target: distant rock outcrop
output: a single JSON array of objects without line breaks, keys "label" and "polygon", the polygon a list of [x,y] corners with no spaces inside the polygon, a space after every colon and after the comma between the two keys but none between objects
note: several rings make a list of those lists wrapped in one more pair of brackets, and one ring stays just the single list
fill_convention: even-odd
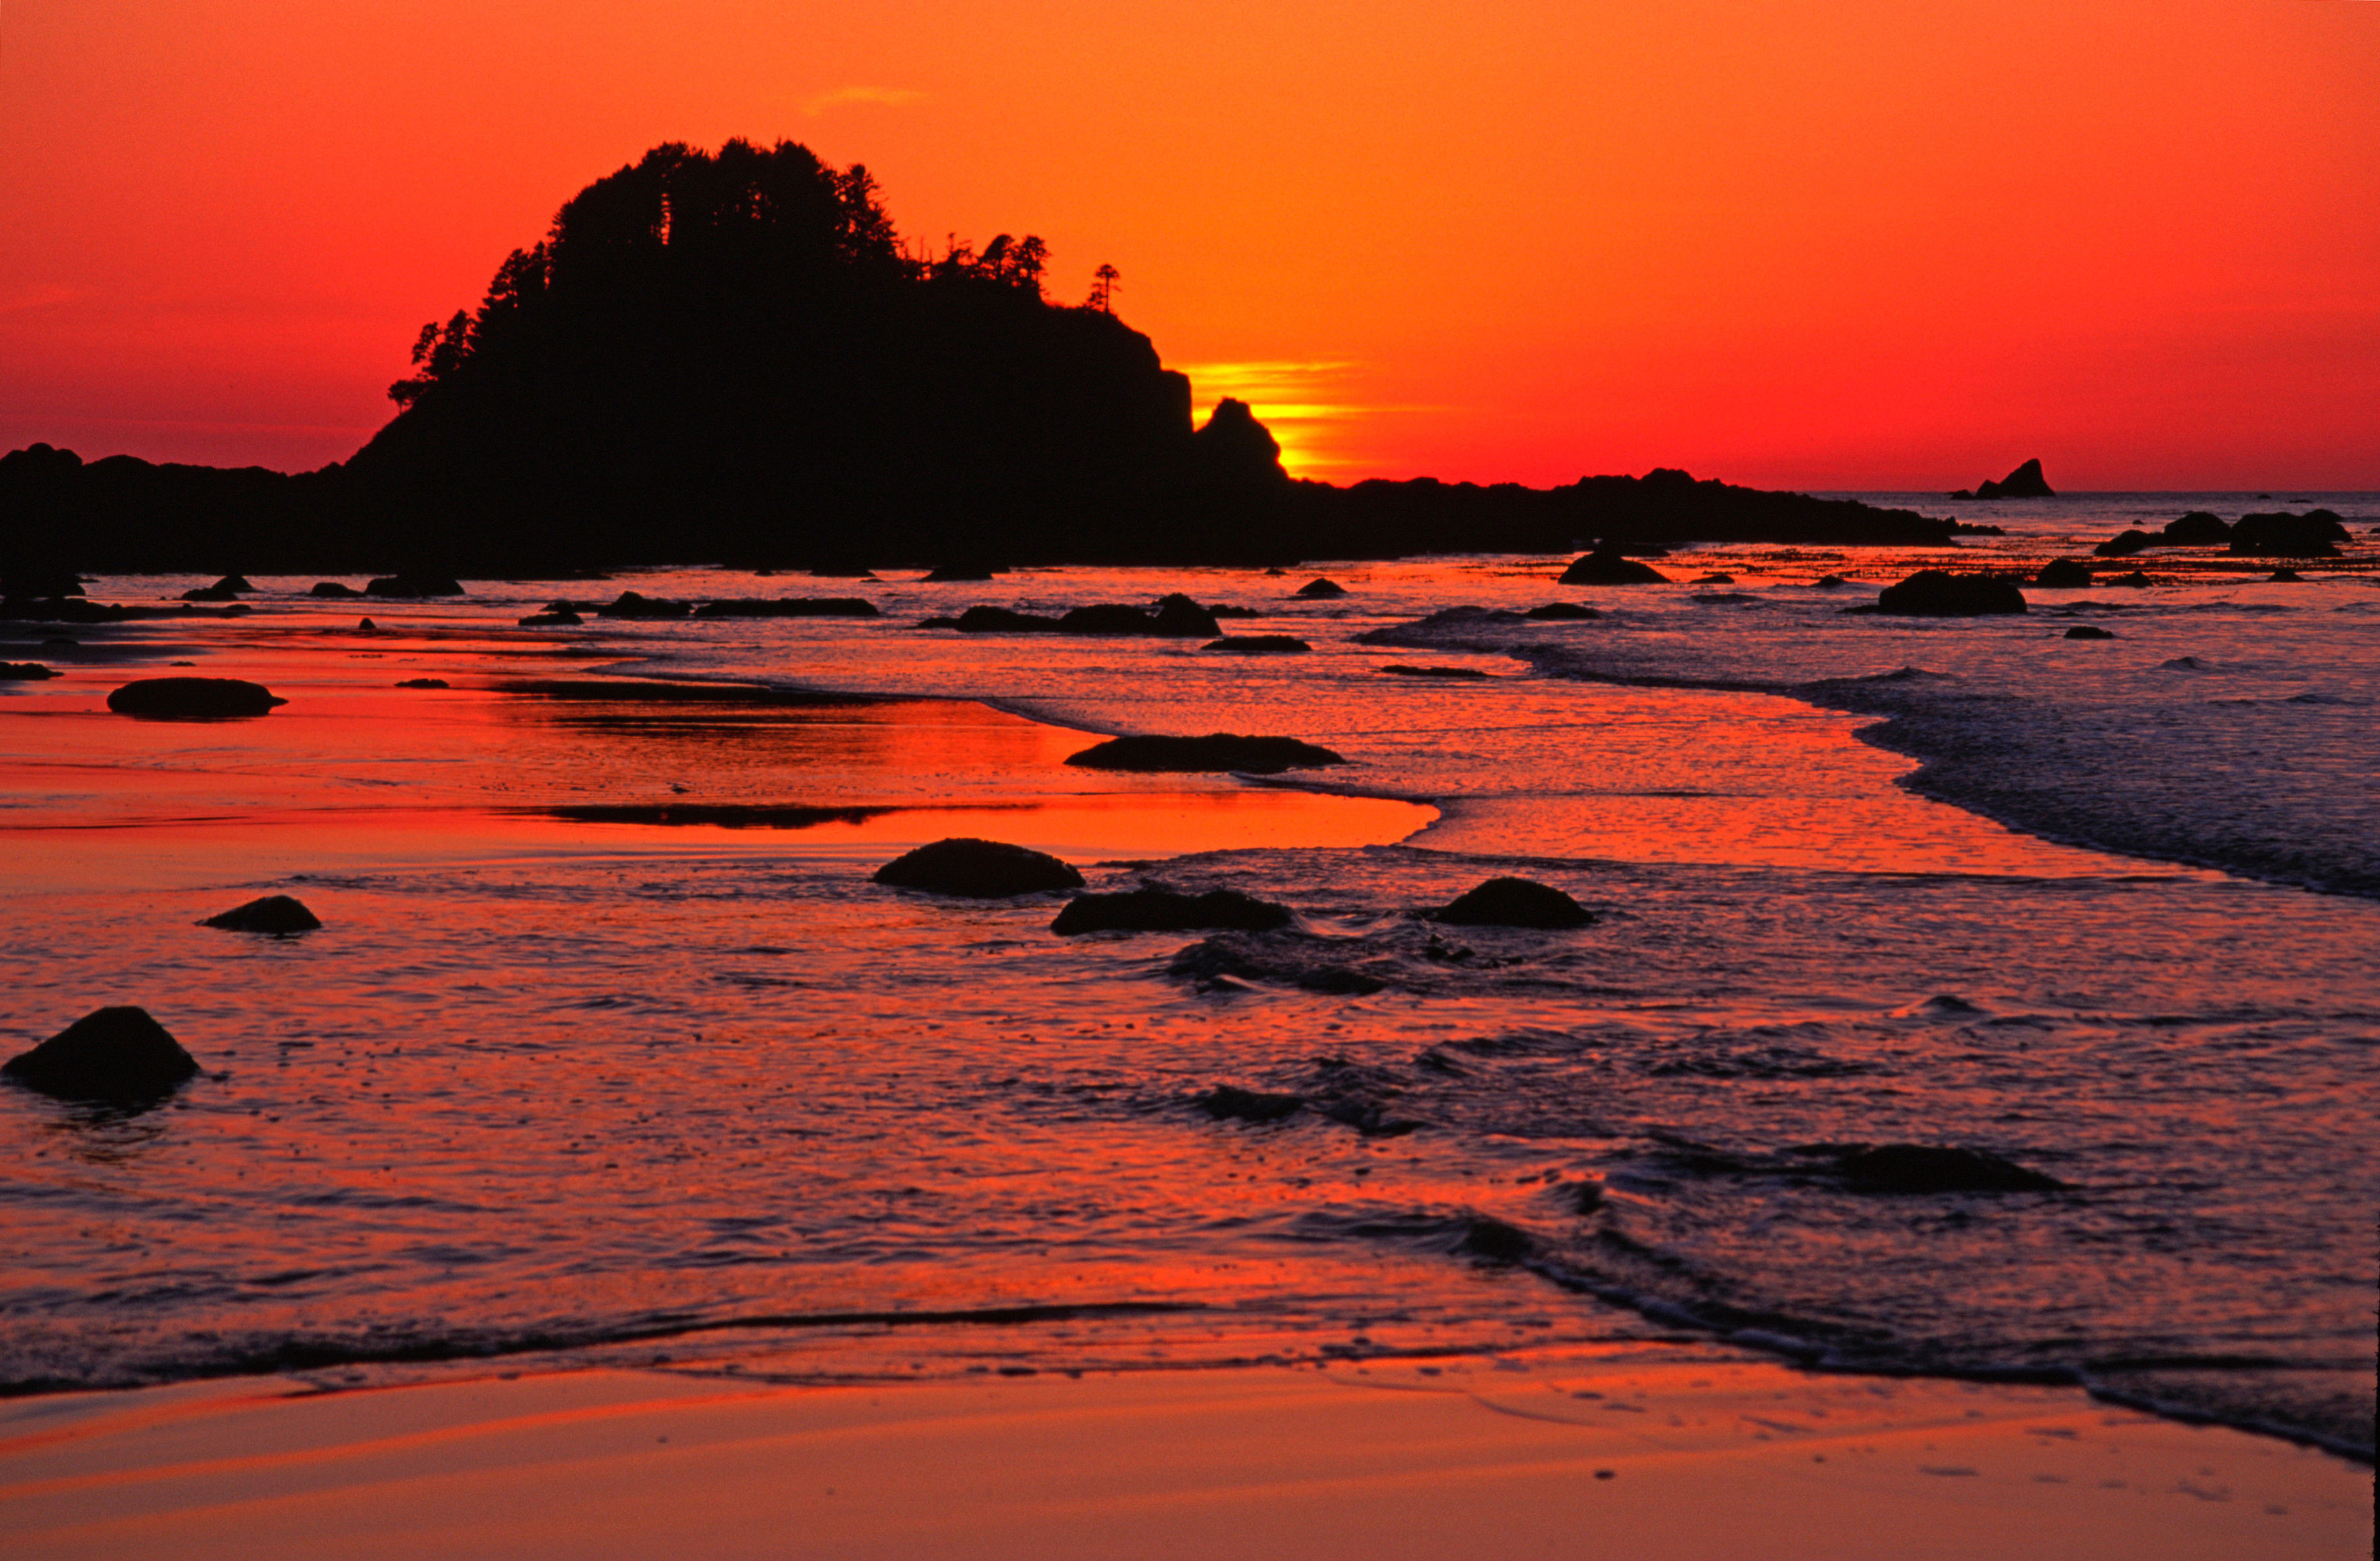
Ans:
[{"label": "distant rock outcrop", "polygon": [[1873,611],[1885,614],[1935,616],[1974,616],[2025,612],[2028,605],[2018,585],[2001,576],[1953,575],[1940,570],[1922,570],[1881,592]]},{"label": "distant rock outcrop", "polygon": [[1963,490],[1949,495],[1955,499],[1972,499],[1976,500],[2052,498],[2057,496],[2046,482],[2040,460],[2035,458],[2026,461],[2001,480],[1984,480],[1973,493]]},{"label": "distant rock outcrop", "polygon": [[168,677],[136,681],[115,689],[107,698],[107,707],[116,713],[156,719],[226,719],[261,716],[288,701],[274,696],[264,686],[242,680],[201,677]]},{"label": "distant rock outcrop", "polygon": [[292,896],[273,894],[204,919],[200,925],[212,928],[283,936],[320,929],[322,924],[308,907]]},{"label": "distant rock outcrop", "polygon": [[35,1091],[61,1099],[125,1105],[159,1099],[200,1071],[198,1062],[145,1010],[133,1005],[99,1008],[35,1047],[0,1065],[0,1073]]},{"label": "distant rock outcrop", "polygon": [[1080,888],[1085,880],[1076,869],[1057,857],[1025,847],[974,838],[950,838],[916,849],[876,870],[872,880],[882,885],[967,898],[992,899]]},{"label": "distant rock outcrop", "polygon": [[1270,775],[1291,768],[1341,765],[1347,761],[1331,750],[1286,737],[1213,733],[1203,736],[1129,736],[1111,739],[1069,756],[1065,763],[1081,768],[1146,772],[1238,772]]}]

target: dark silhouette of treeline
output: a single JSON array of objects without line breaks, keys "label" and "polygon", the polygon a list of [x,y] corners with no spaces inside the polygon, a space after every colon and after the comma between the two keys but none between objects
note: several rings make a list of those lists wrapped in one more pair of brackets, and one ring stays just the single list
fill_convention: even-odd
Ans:
[{"label": "dark silhouette of treeline", "polygon": [[297,475],[79,457],[41,444],[0,457],[0,567],[10,570],[351,572],[430,569],[452,575],[553,575],[638,563],[699,563],[815,569],[1075,563],[1260,563],[1459,551],[1552,552],[1601,538],[1650,545],[1695,539],[1852,543],[1941,541],[1955,526],[1903,511],[1695,482],[1682,473],[1597,478],[1551,490],[1421,481],[1334,486],[1290,479],[1270,433],[1236,400],[1194,429],[1189,382],[1111,311],[1116,272],[1103,266],[1087,305],[1050,302],[1044,245],[1032,236],[925,252],[904,246],[864,167],[835,170],[790,141],[763,149],[737,139],[712,154],[672,143],[587,188],[561,209],[545,240],[505,260],[479,308],[423,329],[392,421],[347,462]]}]

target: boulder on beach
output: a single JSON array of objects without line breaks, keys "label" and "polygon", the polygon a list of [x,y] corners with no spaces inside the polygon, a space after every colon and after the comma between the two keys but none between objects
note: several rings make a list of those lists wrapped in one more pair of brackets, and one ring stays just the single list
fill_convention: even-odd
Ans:
[{"label": "boulder on beach", "polygon": [[1900,1143],[1857,1147],[1840,1155],[1836,1167],[1852,1191],[1876,1193],[1910,1194],[1970,1192],[1993,1192],[2062,1190],[2064,1183],[1984,1151]]},{"label": "boulder on beach", "polygon": [[2213,513],[2193,510],[2165,525],[2161,532],[2162,538],[2168,545],[2205,546],[2228,541],[2232,528]]},{"label": "boulder on beach", "polygon": [[1279,773],[1286,769],[1342,764],[1347,761],[1331,750],[1287,737],[1243,735],[1218,732],[1201,736],[1129,736],[1111,739],[1069,756],[1065,762],[1074,767],[1142,772],[1193,772],[1232,771],[1259,774]]},{"label": "boulder on beach", "polygon": [[877,869],[872,881],[888,886],[966,898],[995,899],[1083,887],[1084,879],[1075,868],[1055,856],[1017,845],[972,838],[949,838],[914,850]]},{"label": "boulder on beach", "polygon": [[1347,593],[1344,587],[1325,577],[1316,577],[1293,594],[1297,598],[1310,599],[1326,599],[1344,597]]},{"label": "boulder on beach", "polygon": [[202,920],[199,925],[212,928],[274,935],[290,935],[321,928],[322,925],[311,911],[296,898],[285,894],[261,898]]},{"label": "boulder on beach", "polygon": [[1627,557],[1613,544],[1607,542],[1572,562],[1559,578],[1558,583],[1563,585],[1617,585],[1669,583],[1668,578],[1649,565]]},{"label": "boulder on beach", "polygon": [[127,1104],[158,1099],[200,1071],[198,1062],[147,1011],[136,1006],[115,1006],[98,1009],[35,1047],[0,1065],[0,1073],[32,1090],[61,1099]]},{"label": "boulder on beach", "polygon": [[2105,558],[2119,558],[2131,556],[2147,548],[2160,544],[2163,538],[2136,528],[2129,528],[2095,546],[2093,550],[2095,556]]},{"label": "boulder on beach", "polygon": [[1269,931],[1291,925],[1293,914],[1285,907],[1226,889],[1193,895],[1148,887],[1122,892],[1080,894],[1069,901],[1050,925],[1050,931],[1063,937],[1103,931],[1172,932],[1203,929]]},{"label": "boulder on beach", "polygon": [[311,597],[324,599],[349,599],[361,597],[364,593],[352,587],[337,581],[319,581],[311,587],[309,593]]},{"label": "boulder on beach", "polygon": [[0,661],[0,682],[16,681],[40,681],[51,679],[57,675],[54,670],[41,663]]},{"label": "boulder on beach", "polygon": [[1227,635],[1211,640],[1200,647],[1204,650],[1244,655],[1291,654],[1310,651],[1312,647],[1308,642],[1292,635]]},{"label": "boulder on beach", "polygon": [[2001,576],[1975,575],[1961,575],[1932,569],[1923,570],[1881,591],[1875,611],[1893,615],[1970,616],[2026,612],[2028,604],[2017,584]]},{"label": "boulder on beach", "polygon": [[2067,589],[2086,588],[2092,584],[2093,576],[2091,569],[2080,561],[2061,558],[2044,564],[2032,581],[2036,587]]},{"label": "boulder on beach", "polygon": [[366,596],[394,599],[418,599],[466,595],[461,584],[452,577],[424,573],[404,572],[395,575],[372,578],[363,591]]},{"label": "boulder on beach", "polygon": [[1973,495],[1976,500],[2051,498],[2057,495],[2046,482],[2040,459],[2034,458],[2026,461],[2002,479],[1996,481],[1986,479],[1980,484]]},{"label": "boulder on beach", "polygon": [[288,701],[274,696],[261,684],[236,679],[199,677],[169,677],[134,681],[110,693],[106,703],[112,711],[139,717],[185,719],[217,719],[261,716]]},{"label": "boulder on beach", "polygon": [[2101,627],[2084,624],[2070,627],[2066,630],[2063,637],[2070,640],[2111,640],[2117,637],[2112,632]]},{"label": "boulder on beach", "polygon": [[1522,616],[1534,621],[1582,621],[1600,618],[1603,614],[1597,610],[1579,604],[1565,602],[1553,602],[1527,610]]},{"label": "boulder on beach", "polygon": [[1427,919],[1449,925],[1558,929],[1590,925],[1596,917],[1568,894],[1551,887],[1523,878],[1503,877],[1487,880],[1443,907],[1426,913]]}]

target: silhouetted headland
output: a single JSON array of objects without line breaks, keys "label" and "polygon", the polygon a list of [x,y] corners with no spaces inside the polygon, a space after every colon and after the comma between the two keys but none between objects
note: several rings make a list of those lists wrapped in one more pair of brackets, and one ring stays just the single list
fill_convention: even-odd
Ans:
[{"label": "silhouetted headland", "polygon": [[1031,236],[926,253],[903,244],[866,168],[832,169],[799,144],[734,141],[715,153],[668,144],[589,186],[562,207],[546,238],[504,261],[478,309],[424,327],[393,419],[349,460],[301,474],[156,464],[123,455],[91,461],[39,442],[0,459],[0,567],[13,576],[62,571],[393,572],[392,579],[552,575],[641,563],[711,563],[845,575],[884,566],[935,568],[953,579],[1032,563],[1289,563],[1304,558],[1382,558],[1439,551],[1567,551],[1598,542],[1646,548],[1692,541],[1939,545],[1961,527],[1912,512],[1696,480],[1682,471],[1595,477],[1551,490],[1417,479],[1337,486],[1290,478],[1274,439],[1244,403],[1226,399],[1195,427],[1190,382],[1111,310],[1110,277],[1079,307],[1050,301],[1046,248]]}]

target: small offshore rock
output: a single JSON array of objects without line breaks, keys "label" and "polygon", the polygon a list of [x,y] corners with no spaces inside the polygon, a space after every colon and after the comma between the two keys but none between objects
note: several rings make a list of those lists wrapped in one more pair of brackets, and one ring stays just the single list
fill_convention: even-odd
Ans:
[{"label": "small offshore rock", "polygon": [[1142,772],[1191,772],[1231,771],[1270,775],[1293,768],[1317,768],[1347,762],[1331,750],[1287,737],[1243,735],[1218,732],[1201,736],[1129,736],[1111,739],[1069,756],[1064,762],[1075,767]]},{"label": "small offshore rock", "polygon": [[203,920],[198,925],[221,929],[277,935],[290,935],[322,928],[322,924],[308,907],[291,895],[275,895],[256,900]]},{"label": "small offshore rock", "polygon": [[1310,599],[1323,599],[1342,598],[1348,594],[1344,587],[1325,577],[1317,577],[1299,588],[1293,594],[1297,598]]},{"label": "small offshore rock", "polygon": [[395,685],[400,689],[421,690],[447,690],[451,685],[446,680],[431,677],[420,677],[400,681]]},{"label": "small offshore rock", "polygon": [[0,1065],[1,1073],[33,1090],[62,1099],[125,1103],[158,1099],[200,1071],[198,1062],[148,1012],[136,1006],[99,1008],[37,1047]]},{"label": "small offshore rock", "polygon": [[2153,584],[2151,577],[2142,571],[2136,569],[2124,575],[2101,577],[2096,583],[2103,586],[2119,587],[2128,588],[2146,588]]},{"label": "small offshore rock", "polygon": [[211,586],[197,588],[182,593],[180,599],[188,601],[225,601],[236,599],[240,593],[253,591],[256,587],[243,575],[235,574],[223,576]]},{"label": "small offshore rock", "polygon": [[2038,458],[2027,460],[2005,478],[1997,481],[1987,479],[1979,484],[1973,497],[1982,500],[2056,497],[2054,491],[2046,482],[2042,465]]},{"label": "small offshore rock", "polygon": [[547,611],[528,615],[516,620],[519,626],[541,627],[553,626],[580,626],[583,623],[582,615],[574,611]]},{"label": "small offshore rock", "polygon": [[1504,876],[1485,881],[1444,906],[1427,914],[1429,920],[1458,926],[1496,926],[1549,929],[1568,928],[1590,925],[1596,917],[1564,891],[1530,880]]},{"label": "small offshore rock", "polygon": [[0,682],[16,681],[41,681],[55,678],[57,674],[54,670],[41,663],[0,661]]},{"label": "small offshore rock", "polygon": [[1615,545],[1607,542],[1572,562],[1559,578],[1558,584],[1572,586],[1585,585],[1666,584],[1669,578],[1647,564],[1624,556]]},{"label": "small offshore rock", "polygon": [[1842,1156],[1837,1168],[1853,1190],[1865,1192],[1922,1194],[1937,1192],[2058,1191],[2066,1184],[1984,1151],[1906,1144],[1888,1144],[1864,1147]]},{"label": "small offshore rock", "polygon": [[1249,1090],[1229,1085],[1219,1085],[1196,1100],[1197,1107],[1216,1120],[1238,1120],[1257,1123],[1269,1123],[1282,1120],[1301,1110],[1305,1103],[1298,1095]]},{"label": "small offshore rock", "polygon": [[311,586],[309,593],[311,597],[324,599],[349,599],[361,597],[364,593],[341,582],[332,581],[320,581]]},{"label": "small offshore rock", "polygon": [[1970,616],[2025,612],[2028,607],[2020,588],[2011,581],[1996,575],[1959,575],[1931,569],[1920,571],[1881,592],[1876,609],[1878,612],[1897,615]]},{"label": "small offshore rock", "polygon": [[2204,546],[2228,541],[2231,533],[2231,527],[2212,513],[2193,510],[2166,524],[2161,532],[2164,540],[2170,545]]},{"label": "small offshore rock", "polygon": [[2111,631],[2094,625],[2074,625],[2066,630],[2063,637],[2070,640],[2111,640],[2117,637]]},{"label": "small offshore rock", "polygon": [[2095,556],[2106,558],[2129,557],[2149,547],[2158,544],[2161,539],[2137,528],[2130,528],[2099,544],[2093,550]]},{"label": "small offshore rock", "polygon": [[1598,610],[1580,604],[1562,602],[1553,602],[1531,609],[1522,615],[1525,618],[1537,621],[1577,621],[1597,619],[1603,615]]},{"label": "small offshore rock", "polygon": [[1202,650],[1244,655],[1290,654],[1310,652],[1312,647],[1307,641],[1283,634],[1239,636],[1226,635],[1210,641],[1201,647]]},{"label": "small offshore rock", "polygon": [[598,609],[598,616],[638,620],[685,618],[693,611],[692,604],[686,601],[648,598],[634,590],[624,590],[613,601]]},{"label": "small offshore rock", "polygon": [[1480,669],[1464,667],[1395,663],[1378,668],[1381,674],[1429,679],[1465,680],[1487,680],[1490,674]]},{"label": "small offshore rock", "polygon": [[1087,893],[1071,899],[1050,926],[1058,936],[1074,936],[1099,931],[1168,932],[1208,929],[1267,931],[1291,925],[1293,918],[1288,908],[1227,889],[1195,896],[1160,889],[1145,889],[1111,893]]},{"label": "small offshore rock", "polygon": [[1075,868],[1055,856],[1017,845],[965,837],[946,839],[912,851],[878,869],[872,881],[888,886],[968,898],[991,899],[1078,888],[1086,881]]},{"label": "small offshore rock", "polygon": [[2045,564],[2035,575],[2033,583],[2036,587],[2070,589],[2090,587],[2094,577],[2089,566],[2076,560],[2060,558]]},{"label": "small offshore rock", "polygon": [[288,701],[274,696],[262,685],[242,680],[198,677],[170,677],[140,680],[120,686],[107,696],[108,708],[117,713],[152,718],[216,719],[261,716]]},{"label": "small offshore rock", "polygon": [[923,577],[921,583],[979,583],[991,581],[994,572],[988,566],[978,563],[952,563],[933,569]]},{"label": "small offshore rock", "polygon": [[1185,595],[1172,592],[1160,599],[1155,615],[1154,633],[1160,636],[1186,638],[1216,635],[1221,633],[1219,619],[1222,616],[1254,616],[1251,612],[1239,611],[1227,614],[1203,606]]}]

